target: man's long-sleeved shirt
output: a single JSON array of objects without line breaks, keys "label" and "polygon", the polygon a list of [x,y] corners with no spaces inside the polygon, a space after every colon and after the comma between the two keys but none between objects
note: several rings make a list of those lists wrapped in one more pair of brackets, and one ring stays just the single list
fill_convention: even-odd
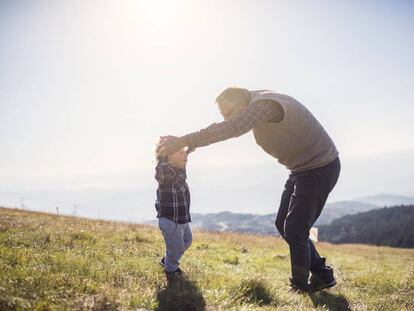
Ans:
[{"label": "man's long-sleeved shirt", "polygon": [[177,146],[187,145],[192,149],[208,145],[231,138],[240,136],[252,129],[256,143],[267,153],[292,172],[297,172],[324,166],[336,159],[339,153],[333,141],[320,123],[305,106],[292,97],[267,90],[250,91],[252,97],[250,102],[246,107],[233,117],[221,123],[215,123],[204,129],[184,136],[178,139]]},{"label": "man's long-sleeved shirt", "polygon": [[160,158],[156,168],[155,178],[158,182],[157,197],[155,204],[157,214],[157,218],[164,217],[181,224],[190,222],[191,219],[189,211],[190,205],[190,195],[189,188],[186,181],[186,170],[173,167],[168,162],[167,158]]},{"label": "man's long-sleeved shirt", "polygon": [[194,149],[198,147],[206,146],[217,142],[240,136],[251,130],[256,126],[260,124],[271,120],[277,122],[283,119],[283,108],[277,103],[273,101],[269,101],[257,101],[249,105],[238,115],[228,120],[218,123],[214,123],[208,127],[199,131],[183,136],[190,149]]}]

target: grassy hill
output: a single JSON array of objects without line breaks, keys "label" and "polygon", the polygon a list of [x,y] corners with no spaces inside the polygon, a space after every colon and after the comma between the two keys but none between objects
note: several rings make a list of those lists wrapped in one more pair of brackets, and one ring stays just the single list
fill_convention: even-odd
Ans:
[{"label": "grassy hill", "polygon": [[288,279],[290,268],[287,245],[277,237],[264,237],[245,234],[194,232],[194,242],[182,261],[182,267],[186,272],[186,277],[171,282],[167,281],[158,262],[163,253],[163,241],[158,229],[150,226],[91,220],[0,208],[0,310],[34,309],[39,310],[67,309],[74,310],[144,310],[148,309],[171,310],[344,310],[414,310],[414,250],[354,245],[333,245],[321,242],[318,246],[322,254],[328,257],[336,272],[338,284],[334,289],[310,295],[297,295],[289,292]]}]

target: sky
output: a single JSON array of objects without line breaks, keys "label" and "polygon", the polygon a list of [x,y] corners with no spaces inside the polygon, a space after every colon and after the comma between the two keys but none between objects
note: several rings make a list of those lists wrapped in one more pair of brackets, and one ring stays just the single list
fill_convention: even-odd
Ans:
[{"label": "sky", "polygon": [[[269,89],[295,97],[312,111],[332,137],[344,158],[414,148],[414,90],[414,5],[412,1],[269,1],[217,0],[137,1],[14,1],[1,0],[0,8],[0,176],[51,175],[59,176],[147,169],[154,167],[154,147],[160,135],[184,135],[222,120],[213,99],[226,86],[237,85],[251,89]],[[193,167],[211,167],[270,162],[275,161],[256,145],[250,133],[241,137],[197,150],[189,159]]]}]

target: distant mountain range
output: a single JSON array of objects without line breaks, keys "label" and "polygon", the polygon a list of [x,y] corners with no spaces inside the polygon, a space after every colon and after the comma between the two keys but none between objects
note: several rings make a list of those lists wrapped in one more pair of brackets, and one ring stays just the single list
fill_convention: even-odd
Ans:
[{"label": "distant mountain range", "polygon": [[[274,225],[276,213],[260,215],[241,213],[222,212],[218,213],[202,214],[192,213],[192,228],[210,231],[220,231],[218,232],[229,231],[251,233],[266,235],[271,235],[278,234]],[[327,204],[324,209],[315,226],[329,225],[333,221],[347,215],[353,215],[359,213],[384,208],[382,207],[393,205],[410,204],[414,204],[414,197],[410,197],[393,195],[380,195],[376,196],[361,197],[356,200],[345,201]],[[376,204],[368,203],[375,202]],[[151,221],[153,224],[155,221]]]},{"label": "distant mountain range", "polygon": [[271,235],[276,234],[276,230],[274,224],[275,215],[273,214],[260,215],[223,212],[212,214],[192,214],[192,220],[191,227],[207,231],[232,232],[240,232],[267,235]]}]

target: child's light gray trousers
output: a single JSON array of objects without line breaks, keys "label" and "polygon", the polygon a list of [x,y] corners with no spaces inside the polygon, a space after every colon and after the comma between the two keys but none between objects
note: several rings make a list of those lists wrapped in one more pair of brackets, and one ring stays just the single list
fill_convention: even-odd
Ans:
[{"label": "child's light gray trousers", "polygon": [[159,227],[163,235],[165,241],[166,247],[166,251],[164,263],[165,269],[168,272],[175,272],[179,265],[179,261],[184,252],[188,249],[192,242],[192,233],[188,223],[182,224],[173,221],[169,219],[164,217],[160,217],[158,221]]}]

